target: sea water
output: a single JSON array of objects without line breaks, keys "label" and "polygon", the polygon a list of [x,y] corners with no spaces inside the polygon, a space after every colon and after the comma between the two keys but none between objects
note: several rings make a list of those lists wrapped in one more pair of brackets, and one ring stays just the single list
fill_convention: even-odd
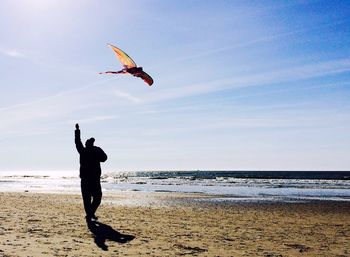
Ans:
[{"label": "sea water", "polygon": [[[350,201],[350,172],[341,171],[229,171],[139,171],[137,172],[107,172],[101,177],[103,191],[109,193],[125,191],[152,192],[173,192],[207,194],[212,197],[203,199],[213,201],[299,201],[319,200],[340,201]],[[59,171],[51,172],[47,171],[35,172],[22,171],[20,172],[0,172],[0,191],[24,192],[22,191],[37,192],[70,193],[80,193],[80,181],[77,171]]]}]

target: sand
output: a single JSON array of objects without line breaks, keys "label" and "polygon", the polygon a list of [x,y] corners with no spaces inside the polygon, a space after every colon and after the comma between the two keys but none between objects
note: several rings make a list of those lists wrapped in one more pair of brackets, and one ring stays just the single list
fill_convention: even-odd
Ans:
[{"label": "sand", "polygon": [[97,214],[101,223],[88,227],[85,221],[80,195],[16,193],[0,193],[0,256],[197,256],[350,256],[350,203],[342,202],[287,203],[233,204],[193,204],[188,198],[183,201],[173,201],[175,204],[160,204],[164,202],[172,202],[170,194],[152,194],[153,200],[158,198],[160,205],[149,201],[145,206],[136,205],[119,205],[119,200],[132,196],[123,194],[106,197]]}]

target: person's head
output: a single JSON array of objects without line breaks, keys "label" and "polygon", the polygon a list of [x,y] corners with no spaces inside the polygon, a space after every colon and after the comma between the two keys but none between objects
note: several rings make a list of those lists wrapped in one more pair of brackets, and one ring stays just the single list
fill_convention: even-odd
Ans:
[{"label": "person's head", "polygon": [[90,148],[94,146],[95,139],[93,138],[91,138],[87,140],[85,144],[86,148]]}]

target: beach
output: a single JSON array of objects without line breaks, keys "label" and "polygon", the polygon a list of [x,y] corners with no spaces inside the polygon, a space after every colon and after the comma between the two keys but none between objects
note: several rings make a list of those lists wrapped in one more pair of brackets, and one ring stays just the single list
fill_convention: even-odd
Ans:
[{"label": "beach", "polygon": [[[127,198],[132,198],[134,194],[121,192],[105,196],[97,214],[100,223],[93,224],[89,229],[85,221],[81,198],[79,194],[72,194],[1,192],[0,197],[1,204],[0,213],[0,256],[350,256],[350,202],[316,201],[300,203],[273,202],[269,203],[239,203],[195,202],[196,195],[167,193],[143,193],[135,196],[138,200],[125,205]],[[143,197],[145,204],[141,204]]]}]

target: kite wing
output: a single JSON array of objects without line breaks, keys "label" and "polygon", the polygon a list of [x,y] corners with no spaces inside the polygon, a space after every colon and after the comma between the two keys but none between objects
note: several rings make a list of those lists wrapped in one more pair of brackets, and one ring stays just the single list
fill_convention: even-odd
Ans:
[{"label": "kite wing", "polygon": [[150,86],[153,84],[153,80],[151,76],[149,76],[146,72],[143,71],[139,72],[133,76],[139,77]]},{"label": "kite wing", "polygon": [[119,59],[123,66],[127,66],[125,67],[130,68],[137,67],[136,63],[124,52],[120,49],[110,44],[108,44],[115,53],[118,59]]}]

